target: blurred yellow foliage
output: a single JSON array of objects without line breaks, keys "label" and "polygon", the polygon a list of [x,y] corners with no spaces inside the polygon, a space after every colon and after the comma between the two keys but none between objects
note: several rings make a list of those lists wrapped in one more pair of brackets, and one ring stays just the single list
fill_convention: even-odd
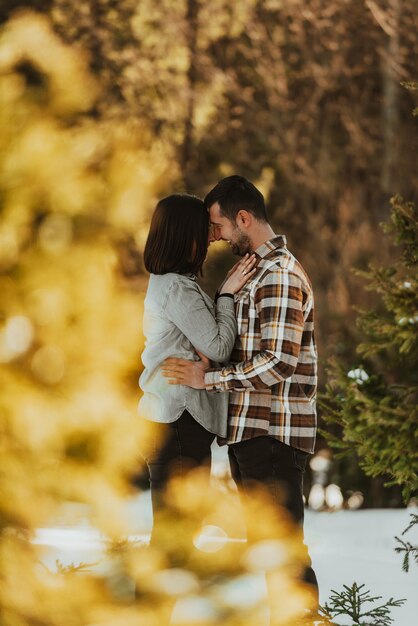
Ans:
[{"label": "blurred yellow foliage", "polygon": [[[239,606],[228,596],[228,585],[255,572],[278,570],[281,599],[279,623],[291,623],[301,612],[303,590],[295,582],[301,566],[293,529],[256,493],[252,501],[254,528],[248,528],[252,543],[232,542],[227,529],[237,515],[236,502],[204,487],[198,472],[185,481],[174,480],[167,498],[166,535],[158,549],[135,545],[124,539],[130,533],[125,503],[132,490],[130,479],[140,464],[139,450],[152,426],[136,418],[137,393],[132,381],[139,371],[141,302],[144,279],[139,276],[133,287],[119,276],[116,249],[127,236],[140,245],[146,230],[150,207],[178,176],[170,155],[139,121],[103,121],[89,114],[100,92],[81,53],[64,45],[50,27],[47,18],[21,11],[5,27],[0,36],[0,294],[0,391],[0,534],[0,604],[2,626],[161,626],[179,597],[195,603],[196,610],[186,619],[187,608],[178,611],[184,624],[259,624],[260,600]],[[54,573],[42,565],[42,551],[33,540],[37,529],[47,525],[68,501],[86,504],[91,523],[113,546],[106,557],[112,564],[108,568],[60,567]]]}]

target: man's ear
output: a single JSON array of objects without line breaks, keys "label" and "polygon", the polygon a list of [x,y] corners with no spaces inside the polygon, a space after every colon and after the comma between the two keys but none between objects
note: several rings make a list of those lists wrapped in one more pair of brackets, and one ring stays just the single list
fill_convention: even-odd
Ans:
[{"label": "man's ear", "polygon": [[237,214],[236,219],[237,225],[240,227],[248,228],[252,223],[252,216],[248,211],[244,210],[240,210]]}]

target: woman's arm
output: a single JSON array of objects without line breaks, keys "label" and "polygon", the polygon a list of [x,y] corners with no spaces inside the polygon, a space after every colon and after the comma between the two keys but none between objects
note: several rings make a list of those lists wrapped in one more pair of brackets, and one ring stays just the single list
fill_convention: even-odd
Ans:
[{"label": "woman's arm", "polygon": [[[229,359],[235,340],[237,329],[235,314],[234,301],[232,297],[219,297],[216,304],[216,314],[214,318],[195,282],[189,279],[180,279],[171,286],[166,302],[165,311],[168,317],[181,331],[189,340],[195,348],[204,354],[211,360],[225,362]],[[223,287],[221,296],[228,293],[232,294],[239,290],[253,274],[254,258],[244,258],[225,283]]]},{"label": "woman's arm", "polygon": [[216,318],[214,318],[195,282],[189,279],[181,279],[172,284],[168,295],[165,310],[167,316],[187,338],[196,349],[203,353],[211,360],[221,362],[227,361],[234,345],[237,329],[233,299],[225,297],[219,299],[216,305]]}]

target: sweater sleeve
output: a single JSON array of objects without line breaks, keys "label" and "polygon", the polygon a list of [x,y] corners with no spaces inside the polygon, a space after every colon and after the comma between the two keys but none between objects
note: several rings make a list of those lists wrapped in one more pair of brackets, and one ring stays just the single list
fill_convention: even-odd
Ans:
[{"label": "sweater sleeve", "polygon": [[176,282],[171,285],[165,304],[165,311],[167,316],[182,332],[197,350],[201,352],[211,360],[223,363],[228,361],[236,338],[237,328],[233,299],[224,297],[218,299],[216,306],[216,313],[215,317],[207,305],[196,283],[191,280]]}]

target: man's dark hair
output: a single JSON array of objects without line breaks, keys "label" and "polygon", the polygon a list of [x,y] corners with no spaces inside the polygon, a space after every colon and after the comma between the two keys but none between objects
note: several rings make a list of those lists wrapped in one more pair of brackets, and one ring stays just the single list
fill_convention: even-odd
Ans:
[{"label": "man's dark hair", "polygon": [[171,272],[200,274],[207,253],[208,243],[209,215],[202,200],[194,196],[186,194],[174,194],[159,201],[152,217],[150,228],[144,251],[144,263],[148,272],[161,275]]},{"label": "man's dark hair", "polygon": [[214,203],[218,202],[223,216],[228,218],[234,223],[237,213],[241,210],[245,210],[252,214],[258,220],[264,222],[268,222],[264,198],[262,194],[252,183],[242,176],[237,175],[233,175],[220,180],[217,184],[207,195],[204,200],[205,206],[209,209]]}]

